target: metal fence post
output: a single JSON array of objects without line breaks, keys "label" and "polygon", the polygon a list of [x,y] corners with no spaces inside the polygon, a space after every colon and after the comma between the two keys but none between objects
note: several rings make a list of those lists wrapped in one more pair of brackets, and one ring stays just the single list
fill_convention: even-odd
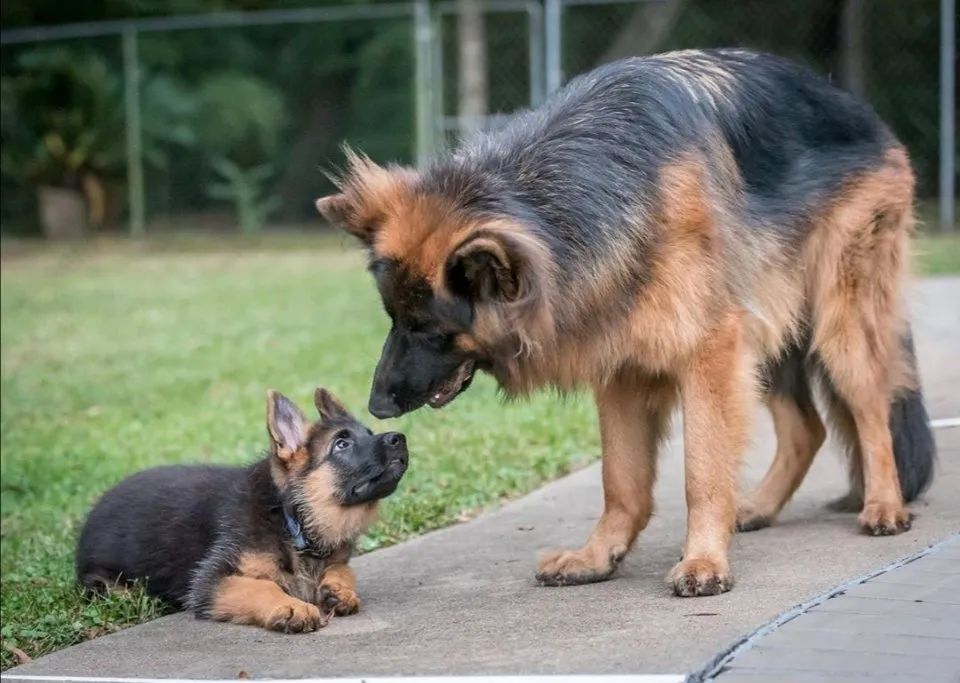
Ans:
[{"label": "metal fence post", "polygon": [[940,231],[945,232],[955,230],[955,151],[955,102],[956,90],[955,75],[956,53],[955,0],[941,0],[940,103],[940,167],[939,171],[940,215]]},{"label": "metal fence post", "polygon": [[445,111],[445,88],[446,80],[444,57],[444,14],[441,7],[438,3],[433,9],[432,58],[431,65],[432,101],[431,138],[433,146],[432,152],[442,151],[449,143],[444,123]]},{"label": "metal fence post", "polygon": [[537,107],[543,102],[547,89],[545,81],[544,62],[544,42],[543,35],[544,31],[543,10],[538,1],[527,2],[528,24],[528,40],[530,95],[530,107]]},{"label": "metal fence post", "polygon": [[423,166],[435,150],[434,131],[433,85],[431,63],[434,58],[433,44],[433,30],[429,0],[415,0],[414,5],[415,71],[416,105],[416,160],[419,167]]},{"label": "metal fence post", "polygon": [[144,185],[142,159],[142,133],[139,88],[138,41],[136,28],[127,25],[122,31],[122,51],[123,55],[127,175],[130,230],[130,235],[138,237],[145,233]]},{"label": "metal fence post", "polygon": [[561,0],[545,0],[544,22],[546,79],[547,95],[561,88],[563,78],[562,69],[562,7]]}]

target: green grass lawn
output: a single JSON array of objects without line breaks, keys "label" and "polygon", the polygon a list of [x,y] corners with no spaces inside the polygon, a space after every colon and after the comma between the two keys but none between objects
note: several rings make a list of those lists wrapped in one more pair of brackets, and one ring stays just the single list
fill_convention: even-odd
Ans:
[{"label": "green grass lawn", "polygon": [[[310,409],[313,389],[320,383],[335,391],[360,418],[377,428],[365,409],[368,385],[387,326],[373,285],[350,241],[292,239],[285,249],[265,250],[254,245],[225,252],[210,251],[209,244],[175,251],[116,246],[46,250],[6,248],[2,271],[2,592],[3,667],[13,664],[17,647],[31,657],[158,615],[158,606],[140,594],[91,603],[82,600],[73,583],[72,558],[75,539],[87,509],[99,495],[128,474],[153,465],[181,462],[248,463],[265,447],[265,390],[273,386]],[[443,411],[423,410],[388,424],[409,434],[411,466],[396,495],[384,503],[382,519],[362,544],[364,551],[446,525],[564,472],[598,452],[593,410],[588,401],[547,396],[504,408],[489,378],[480,378],[470,392]]]},{"label": "green grass lawn", "polygon": [[[33,656],[158,616],[160,607],[141,593],[86,603],[73,585],[72,546],[86,510],[102,492],[128,474],[151,465],[180,462],[248,463],[265,447],[264,406],[266,388],[275,387],[308,408],[315,385],[326,385],[375,428],[364,409],[369,381],[388,324],[359,253],[348,240],[280,236],[231,243],[226,249],[208,238],[183,236],[140,245],[116,243],[48,248],[5,242],[2,275],[2,470],[2,538],[0,542],[2,667],[14,664],[17,649]],[[381,522],[362,543],[365,551],[450,523],[565,472],[599,451],[590,401],[545,396],[503,407],[489,378],[479,377],[471,391],[442,412],[422,410],[389,424],[409,434],[412,465],[397,494],[385,503]],[[918,271],[930,273],[960,272],[960,237],[918,239]]]},{"label": "green grass lawn", "polygon": [[940,234],[924,235],[917,238],[914,243],[915,267],[918,274],[931,275],[953,274],[960,273],[960,231],[952,234]]}]

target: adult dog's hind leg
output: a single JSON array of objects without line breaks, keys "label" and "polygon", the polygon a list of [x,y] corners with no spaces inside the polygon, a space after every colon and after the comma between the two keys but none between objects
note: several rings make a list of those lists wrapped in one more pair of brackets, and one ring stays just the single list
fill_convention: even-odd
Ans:
[{"label": "adult dog's hind leg", "polygon": [[909,383],[912,373],[900,341],[902,331],[901,290],[904,262],[907,257],[907,237],[911,223],[912,177],[903,152],[890,152],[887,165],[861,181],[844,199],[817,241],[821,248],[810,258],[824,264],[812,285],[816,293],[813,304],[813,346],[829,380],[829,387],[847,408],[855,424],[863,470],[864,504],[858,520],[864,531],[872,535],[892,535],[910,528],[910,517],[904,505],[894,454],[890,422],[891,399],[895,388]]},{"label": "adult dog's hind leg", "polygon": [[652,491],[656,473],[656,459],[659,442],[663,438],[676,395],[675,385],[669,380],[642,379],[629,372],[623,372],[606,385],[594,390],[598,408],[603,453],[602,462],[604,509],[601,517],[585,545],[581,549],[546,552],[538,562],[537,579],[543,585],[558,586],[580,584],[605,580],[611,576],[641,530],[648,524],[653,508]]},{"label": "adult dog's hind leg", "polygon": [[824,399],[829,424],[847,457],[849,489],[846,494],[827,503],[826,507],[833,512],[857,513],[862,510],[864,502],[864,486],[863,461],[856,423],[846,403],[833,387],[825,368],[820,363],[821,393]]},{"label": "adult dog's hind leg", "polygon": [[777,441],[777,448],[774,460],[760,485],[748,496],[739,501],[737,515],[737,531],[750,531],[769,526],[791,497],[804,478],[826,436],[826,431],[813,402],[802,350],[797,348],[768,370],[766,403],[772,415]]},{"label": "adult dog's hind leg", "polygon": [[684,423],[684,456],[687,511],[687,533],[682,559],[670,572],[668,580],[677,595],[686,597],[717,594],[729,590],[733,584],[727,554],[736,516],[735,494],[739,463],[747,442],[749,414],[753,384],[752,363],[744,344],[739,318],[732,315],[717,327],[682,374],[681,389]]}]

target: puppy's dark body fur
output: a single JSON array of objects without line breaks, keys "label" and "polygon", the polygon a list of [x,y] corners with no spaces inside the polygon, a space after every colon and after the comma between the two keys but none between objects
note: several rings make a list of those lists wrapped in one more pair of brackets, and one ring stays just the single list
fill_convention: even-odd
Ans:
[{"label": "puppy's dark body fur", "polygon": [[323,612],[353,613],[359,607],[348,563],[356,537],[375,519],[378,499],[392,492],[407,463],[403,436],[394,433],[376,437],[351,417],[327,392],[318,391],[317,404],[324,418],[311,427],[289,400],[271,392],[268,414],[271,454],[248,467],[183,466],[160,467],[134,474],[106,493],[91,511],[80,537],[76,555],[77,580],[94,594],[135,582],[143,582],[148,593],[180,609],[190,609],[199,617],[257,624],[285,631],[313,630],[325,624]]},{"label": "puppy's dark body fur", "polygon": [[[865,532],[884,536],[910,528],[904,501],[918,496],[932,477],[933,445],[925,419],[901,292],[912,225],[913,176],[904,148],[867,105],[792,61],[744,50],[708,50],[671,53],[615,62],[573,80],[539,109],[519,115],[500,130],[475,137],[421,171],[387,167],[353,154],[339,194],[317,201],[321,214],[361,239],[370,249],[372,270],[392,324],[374,380],[369,409],[381,418],[429,405],[441,408],[466,388],[475,368],[492,373],[505,393],[517,395],[542,387],[592,387],[598,406],[604,455],[605,511],[585,547],[545,555],[537,573],[543,583],[561,585],[606,579],[650,518],[657,446],[672,408],[680,402],[684,413],[688,539],[669,580],[679,595],[712,594],[732,586],[726,555],[731,529],[768,525],[802,480],[826,433],[811,394],[817,382],[823,387],[831,418],[851,450],[851,497]],[[740,455],[748,442],[750,397],[762,388],[779,436],[775,463],[757,491],[736,505],[734,493]]]},{"label": "puppy's dark body fur", "polygon": [[[121,582],[144,581],[148,592],[180,609],[194,609],[199,616],[206,616],[219,580],[238,571],[240,559],[246,552],[268,553],[285,561],[281,568],[292,574],[294,549],[282,515],[282,496],[271,477],[269,460],[262,460],[248,467],[174,466],[153,468],[133,475],[106,494],[92,510],[80,538],[77,555],[77,576],[84,587],[99,592]],[[326,549],[320,565],[328,559],[342,562],[351,555],[352,543]]]}]

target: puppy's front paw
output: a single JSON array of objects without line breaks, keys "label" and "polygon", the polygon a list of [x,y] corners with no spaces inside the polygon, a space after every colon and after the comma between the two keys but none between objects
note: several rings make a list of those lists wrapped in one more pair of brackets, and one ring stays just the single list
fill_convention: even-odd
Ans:
[{"label": "puppy's front paw", "polygon": [[350,587],[340,584],[325,584],[321,586],[320,604],[327,613],[334,613],[338,616],[345,616],[357,613],[361,606],[361,602],[356,592]]},{"label": "puppy's front paw", "polygon": [[267,629],[288,633],[312,632],[327,625],[330,618],[329,614],[323,615],[317,606],[301,601],[292,601],[278,606],[273,611],[269,616],[265,625]]},{"label": "puppy's front paw", "polygon": [[549,551],[542,554],[538,563],[536,579],[543,586],[569,586],[603,581],[611,577],[628,550],[623,546],[616,546],[604,552],[591,551],[587,547],[576,550]]},{"label": "puppy's front paw", "polygon": [[858,518],[859,523],[864,533],[874,536],[882,536],[895,535],[910,529],[912,516],[901,503],[867,503],[864,507]]},{"label": "puppy's front paw", "polygon": [[733,586],[733,578],[726,564],[703,558],[692,558],[682,560],[672,569],[667,578],[667,582],[671,585],[676,595],[683,597],[690,597],[714,595],[729,591]]}]

